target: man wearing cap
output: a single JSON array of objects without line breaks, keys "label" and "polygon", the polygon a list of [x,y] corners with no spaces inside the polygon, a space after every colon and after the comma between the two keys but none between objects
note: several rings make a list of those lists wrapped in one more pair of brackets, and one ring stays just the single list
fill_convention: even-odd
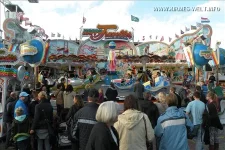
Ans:
[{"label": "man wearing cap", "polygon": [[[99,105],[97,103],[99,95],[98,90],[94,89],[90,89],[88,95],[88,103],[76,113],[74,117],[74,121],[72,124],[72,134],[71,132],[72,139],[79,141],[79,145],[76,146],[76,149],[83,150],[85,150],[90,134],[92,129],[97,122],[95,118],[97,110]],[[75,149],[75,147],[72,148]]]},{"label": "man wearing cap", "polygon": [[14,110],[14,117],[16,117],[16,115],[15,110],[20,107],[23,109],[23,115],[28,115],[28,109],[25,103],[25,101],[28,97],[28,95],[30,95],[25,92],[21,92],[19,95],[19,99],[16,104]]}]

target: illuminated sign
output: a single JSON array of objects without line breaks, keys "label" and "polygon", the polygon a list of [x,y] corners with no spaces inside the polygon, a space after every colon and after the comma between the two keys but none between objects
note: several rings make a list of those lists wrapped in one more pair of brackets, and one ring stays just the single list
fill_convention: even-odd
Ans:
[{"label": "illuminated sign", "polygon": [[212,59],[212,51],[208,50],[200,50],[199,56],[200,54],[200,56],[205,58],[206,59],[210,59],[208,60]]},{"label": "illuminated sign", "polygon": [[[101,40],[115,40],[130,41],[128,40],[132,39],[132,33],[126,30],[122,30],[118,32],[117,33],[118,27],[117,25],[102,25],[98,24],[96,29],[83,29],[82,35],[88,37],[89,37],[92,42],[97,42]],[[114,32],[112,31],[113,29],[114,31]]]},{"label": "illuminated sign", "polygon": [[20,52],[21,56],[32,55],[32,56],[36,54],[38,53],[36,52],[38,52],[36,47],[29,45],[29,42],[26,42],[20,45]]}]

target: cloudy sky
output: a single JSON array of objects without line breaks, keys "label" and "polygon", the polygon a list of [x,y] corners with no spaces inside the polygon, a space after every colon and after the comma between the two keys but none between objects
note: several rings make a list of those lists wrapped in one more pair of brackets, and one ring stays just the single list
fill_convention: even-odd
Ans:
[{"label": "cloudy sky", "polygon": [[[152,40],[154,40],[157,35],[159,41],[162,36],[164,36],[165,42],[169,42],[169,37],[174,39],[176,34],[180,35],[180,30],[185,31],[185,27],[190,28],[190,25],[196,25],[196,22],[201,22],[201,17],[205,17],[210,19],[210,24],[213,28],[212,45],[218,40],[222,42],[221,47],[225,47],[225,40],[224,36],[225,30],[225,1],[217,1],[213,0],[209,1],[208,0],[202,1],[197,0],[193,1],[185,1],[179,2],[178,0],[169,2],[152,0],[146,1],[71,1],[51,1],[39,0],[39,4],[30,4],[27,0],[21,1],[17,1],[13,0],[12,3],[17,4],[24,10],[25,14],[30,20],[34,24],[38,25],[45,29],[46,33],[50,35],[57,32],[64,35],[65,39],[79,39],[80,30],[79,29],[82,25],[83,14],[86,19],[86,23],[84,24],[84,28],[95,28],[97,24],[117,24],[120,29],[126,29],[131,31],[133,26],[134,32],[135,41],[142,41],[142,37],[145,36],[145,42],[150,40],[149,36],[152,35]],[[201,7],[201,8],[218,7],[221,11],[209,12],[205,11],[201,12],[197,11],[181,12],[157,12],[153,9],[157,7],[188,7],[192,8]],[[139,18],[141,22],[131,22],[131,14]],[[1,5],[1,25],[4,19],[4,10]]]}]

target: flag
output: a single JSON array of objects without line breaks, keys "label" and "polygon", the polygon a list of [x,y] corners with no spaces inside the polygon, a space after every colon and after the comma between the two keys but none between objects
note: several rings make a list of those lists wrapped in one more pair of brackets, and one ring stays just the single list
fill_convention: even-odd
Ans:
[{"label": "flag", "polygon": [[138,22],[139,22],[139,18],[132,15],[131,16],[131,21]]},{"label": "flag", "polygon": [[169,37],[169,42],[171,42],[172,38]]},{"label": "flag", "polygon": [[159,36],[156,36],[156,40],[157,38]]},{"label": "flag", "polygon": [[180,38],[179,37],[176,33],[175,36],[176,38]]},{"label": "flag", "polygon": [[145,36],[143,36],[142,40],[144,41],[145,40]]},{"label": "flag", "polygon": [[164,36],[162,36],[160,40],[160,42],[164,41]]},{"label": "flag", "polygon": [[55,34],[53,33],[51,33],[51,37],[55,37]]},{"label": "flag", "polygon": [[192,26],[191,24],[191,30],[196,30],[198,28],[196,26]]},{"label": "flag", "polygon": [[207,18],[201,17],[201,23],[210,23],[210,20]]},{"label": "flag", "polygon": [[185,34],[184,33],[181,29],[181,34]]},{"label": "flag", "polygon": [[196,26],[199,27],[203,26],[202,25],[201,23],[196,22]]},{"label": "flag", "polygon": [[47,40],[49,36],[46,34],[45,35],[45,36]]},{"label": "flag", "polygon": [[185,27],[185,30],[186,32],[190,30],[190,28]]},{"label": "flag", "polygon": [[148,36],[151,38],[149,39],[152,39],[152,35]]},{"label": "flag", "polygon": [[57,37],[61,37],[61,34],[57,33]]},{"label": "flag", "polygon": [[83,15],[83,24],[85,24],[86,20],[86,19]]}]

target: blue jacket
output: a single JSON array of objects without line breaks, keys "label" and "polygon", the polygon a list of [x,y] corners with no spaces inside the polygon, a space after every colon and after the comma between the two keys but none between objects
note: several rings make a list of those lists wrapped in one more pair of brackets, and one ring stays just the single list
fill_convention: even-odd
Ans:
[{"label": "blue jacket", "polygon": [[14,110],[14,119],[16,117],[16,113],[15,112],[17,108],[21,107],[23,110],[23,115],[28,115],[28,112],[26,104],[21,100],[19,99],[16,104]]},{"label": "blue jacket", "polygon": [[182,109],[179,109],[175,106],[170,106],[172,107],[168,107],[165,113],[161,115],[158,119],[157,124],[155,128],[155,133],[156,137],[160,138],[159,150],[189,150],[187,136],[187,131],[186,126],[188,126],[192,129],[191,130],[193,129],[193,125],[188,117],[184,112]]}]

